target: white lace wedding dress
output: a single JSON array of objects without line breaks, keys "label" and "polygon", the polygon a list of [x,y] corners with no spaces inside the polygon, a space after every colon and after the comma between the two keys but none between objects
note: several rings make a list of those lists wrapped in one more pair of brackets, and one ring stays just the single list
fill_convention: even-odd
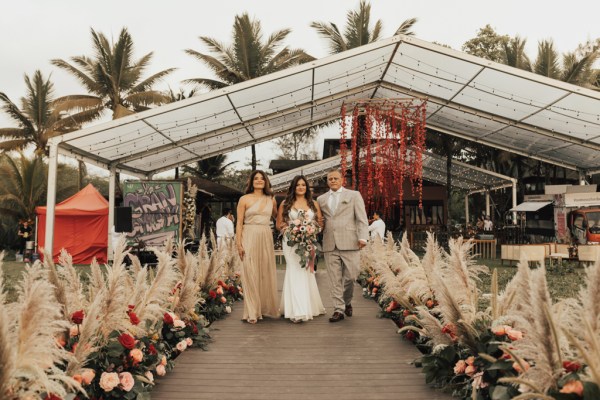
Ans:
[{"label": "white lace wedding dress", "polygon": [[[280,307],[280,311],[283,316],[295,322],[312,320],[314,316],[325,314],[325,309],[322,302],[314,273],[308,268],[300,266],[300,256],[295,253],[295,247],[288,246],[284,236],[282,247],[286,262],[286,270]],[[289,213],[289,219],[296,219],[298,215],[298,210],[292,209]],[[314,219],[314,212],[310,209],[307,214],[307,218]]]}]

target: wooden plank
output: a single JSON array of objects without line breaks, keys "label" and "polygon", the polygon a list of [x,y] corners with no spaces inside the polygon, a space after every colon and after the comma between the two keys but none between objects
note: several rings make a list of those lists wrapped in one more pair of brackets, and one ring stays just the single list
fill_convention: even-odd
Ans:
[{"label": "wooden plank", "polygon": [[[157,379],[157,385],[152,394],[152,400],[228,398],[239,400],[252,399],[309,399],[314,400],[335,398],[352,399],[395,399],[400,398],[442,400],[452,396],[427,387],[423,374],[412,363],[420,353],[396,333],[395,325],[390,320],[376,318],[378,307],[373,301],[363,298],[361,288],[356,284],[353,304],[354,316],[334,324],[327,322],[332,311],[331,302],[328,292],[328,280],[325,269],[317,272],[317,280],[328,314],[300,324],[294,324],[284,319],[264,319],[254,326],[241,321],[243,303],[235,304],[233,313],[226,318],[213,324],[211,335],[214,339],[208,346],[208,350],[189,349],[176,360],[175,369],[165,377]],[[279,287],[282,286],[284,271],[278,271]]]}]

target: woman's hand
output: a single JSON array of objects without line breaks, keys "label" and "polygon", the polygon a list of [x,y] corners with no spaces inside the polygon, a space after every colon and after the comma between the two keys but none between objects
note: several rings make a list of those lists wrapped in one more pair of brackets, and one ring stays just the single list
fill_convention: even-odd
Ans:
[{"label": "woman's hand", "polygon": [[239,256],[242,261],[244,260],[245,252],[245,251],[242,245],[238,245],[237,247]]}]

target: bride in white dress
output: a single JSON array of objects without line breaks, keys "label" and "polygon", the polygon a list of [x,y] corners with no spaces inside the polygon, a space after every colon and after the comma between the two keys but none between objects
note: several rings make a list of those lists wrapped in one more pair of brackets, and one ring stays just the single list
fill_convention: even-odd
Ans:
[{"label": "bride in white dress", "polygon": [[[280,313],[286,318],[296,323],[311,320],[314,316],[323,315],[325,311],[316,281],[314,269],[310,266],[310,261],[301,266],[301,257],[295,251],[297,246],[289,247],[284,234],[282,245],[286,263],[286,270],[280,307]],[[319,225],[323,228],[323,218],[317,202],[313,200],[308,181],[304,176],[299,175],[294,178],[289,188],[285,199],[279,207],[277,219],[277,228],[284,233],[292,220],[296,220],[302,212],[306,218],[317,221]]]}]

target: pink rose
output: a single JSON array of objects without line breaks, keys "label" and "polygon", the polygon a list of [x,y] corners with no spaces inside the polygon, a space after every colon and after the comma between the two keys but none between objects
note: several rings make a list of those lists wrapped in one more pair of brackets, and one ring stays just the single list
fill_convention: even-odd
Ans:
[{"label": "pink rose", "polygon": [[513,341],[519,340],[523,338],[523,336],[522,332],[514,329],[510,329],[512,330],[508,330],[506,333],[509,339]]},{"label": "pink rose", "polygon": [[578,380],[569,380],[563,387],[560,391],[560,393],[566,393],[564,394],[574,393],[578,395],[579,397],[583,397],[583,390],[584,390],[582,382]]},{"label": "pink rose", "polygon": [[181,340],[183,341],[178,342],[176,346],[177,350],[180,350],[178,351],[183,352],[187,347],[187,342],[185,340]]},{"label": "pink rose", "polygon": [[185,322],[179,319],[174,321],[173,326],[176,328],[185,328]]},{"label": "pink rose", "polygon": [[120,384],[120,386],[124,391],[129,392],[133,387],[135,383],[135,381],[131,373],[129,372],[123,372],[119,374]]},{"label": "pink rose", "polygon": [[467,365],[465,361],[464,360],[460,360],[455,364],[454,368],[454,372],[456,375],[463,374],[465,371]]},{"label": "pink rose", "polygon": [[84,369],[81,374],[82,378],[82,382],[84,385],[88,385],[92,382],[95,377],[95,371],[91,369]]},{"label": "pink rose", "polygon": [[160,362],[160,365],[164,366],[168,363],[167,362],[166,356],[163,355]]},{"label": "pink rose", "polygon": [[103,372],[100,379],[99,384],[102,389],[106,392],[109,392],[119,385],[120,381],[118,374],[113,372],[111,373]]},{"label": "pink rose", "polygon": [[166,370],[164,365],[158,365],[156,368],[156,372],[158,376],[164,376],[166,374]]},{"label": "pink rose", "polygon": [[188,347],[189,347],[193,345],[193,340],[190,338],[186,338],[186,343]]},{"label": "pink rose", "polygon": [[136,364],[142,361],[143,357],[143,352],[139,349],[132,349],[129,354],[131,358]]},{"label": "pink rose", "polygon": [[220,297],[220,299],[221,303],[225,304],[227,301],[228,300],[224,297]]},{"label": "pink rose", "polygon": [[223,293],[223,288],[220,286],[216,289],[216,293],[219,295],[223,295],[224,291]]},{"label": "pink rose", "polygon": [[293,222],[294,225],[300,225],[301,223],[300,219],[295,219]]}]

